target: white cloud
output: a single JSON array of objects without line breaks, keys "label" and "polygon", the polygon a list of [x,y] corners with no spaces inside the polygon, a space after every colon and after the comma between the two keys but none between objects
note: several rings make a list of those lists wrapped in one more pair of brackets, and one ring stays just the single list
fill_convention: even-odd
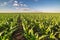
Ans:
[{"label": "white cloud", "polygon": [[27,4],[23,4],[24,8],[25,7],[29,6]]},{"label": "white cloud", "polygon": [[23,3],[24,2],[19,1],[21,2],[19,2],[20,6],[28,7],[28,5]]},{"label": "white cloud", "polygon": [[8,1],[0,3],[0,6],[6,6],[13,2],[15,0],[8,0]]},{"label": "white cloud", "polygon": [[16,3],[14,3],[14,4],[12,5],[16,7],[20,5]]},{"label": "white cloud", "polygon": [[18,1],[14,1],[13,6],[16,6],[14,7],[18,6],[19,6],[19,5]]},{"label": "white cloud", "polygon": [[18,1],[14,1],[14,3],[18,3]]},{"label": "white cloud", "polygon": [[0,3],[0,6],[6,6],[7,4],[7,2],[2,2],[4,3]]},{"label": "white cloud", "polygon": [[30,8],[23,8],[25,7],[21,8],[16,7],[17,10],[15,11],[22,12],[33,12],[36,11]]},{"label": "white cloud", "polygon": [[22,2],[14,1],[13,6],[16,7],[16,6],[23,7],[27,7],[27,4],[25,4]]},{"label": "white cloud", "polygon": [[30,11],[32,9],[28,8],[20,8],[20,10],[25,11]]},{"label": "white cloud", "polygon": [[12,5],[10,6],[17,7],[28,7],[28,5],[23,3],[23,2],[20,1],[19,3],[17,0],[10,0],[7,2],[0,3],[0,6],[6,6],[12,3]]},{"label": "white cloud", "polygon": [[16,9],[16,11],[34,11],[32,9],[28,7],[28,5],[20,1],[19,3],[17,0],[9,0],[11,1],[1,3],[0,5],[2,6],[6,6],[12,3],[12,5],[10,5]]},{"label": "white cloud", "polygon": [[[14,0],[9,0],[5,2],[1,2],[0,5],[1,6],[6,6],[10,4],[11,2],[12,4]],[[17,3],[17,1],[14,2]]]},{"label": "white cloud", "polygon": [[8,4],[6,3],[8,2],[4,2],[4,5]]},{"label": "white cloud", "polygon": [[13,7],[17,10],[28,10],[27,6],[28,8],[28,5],[23,3],[24,2],[19,1],[21,2],[15,1],[14,0]]},{"label": "white cloud", "polygon": [[18,10],[20,8],[16,7],[14,7]]}]

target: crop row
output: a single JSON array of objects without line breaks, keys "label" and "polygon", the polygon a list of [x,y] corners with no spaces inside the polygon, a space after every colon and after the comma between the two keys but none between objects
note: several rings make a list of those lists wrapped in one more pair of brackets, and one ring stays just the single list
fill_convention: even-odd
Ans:
[{"label": "crop row", "polygon": [[[23,35],[24,36],[25,40],[59,40],[60,39],[60,16],[54,16],[54,15],[42,15],[42,14],[37,14],[36,16],[35,14],[20,14],[20,15],[13,15],[13,16],[0,16],[1,18],[0,18],[0,40],[14,40],[12,35],[17,29],[19,32],[18,34],[20,35],[18,36],[18,40],[19,38],[22,40],[24,39],[19,37],[21,37],[21,35]],[[19,33],[22,33],[22,34],[19,34]],[[17,34],[17,33],[16,33]],[[16,37],[16,36],[15,37]],[[17,40],[17,39],[16,40]]]}]

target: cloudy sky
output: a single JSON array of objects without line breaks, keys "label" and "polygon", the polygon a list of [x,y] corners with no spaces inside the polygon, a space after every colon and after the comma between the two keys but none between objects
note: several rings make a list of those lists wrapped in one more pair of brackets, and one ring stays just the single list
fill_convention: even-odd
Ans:
[{"label": "cloudy sky", "polygon": [[15,12],[28,11],[36,11],[34,12],[38,11],[36,12],[42,12],[40,11],[45,12],[60,12],[60,0],[0,0],[0,12]]}]

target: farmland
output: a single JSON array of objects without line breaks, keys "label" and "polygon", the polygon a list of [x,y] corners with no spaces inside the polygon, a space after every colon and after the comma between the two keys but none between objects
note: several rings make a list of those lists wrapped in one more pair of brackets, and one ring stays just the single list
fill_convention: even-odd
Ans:
[{"label": "farmland", "polygon": [[60,14],[58,13],[1,13],[0,16],[0,40],[59,40],[60,38]]}]

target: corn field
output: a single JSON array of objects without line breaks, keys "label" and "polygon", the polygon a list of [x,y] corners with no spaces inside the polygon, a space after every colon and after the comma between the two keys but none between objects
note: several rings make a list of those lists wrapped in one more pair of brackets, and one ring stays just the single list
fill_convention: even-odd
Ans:
[{"label": "corn field", "polygon": [[41,14],[37,13],[39,14],[35,13],[37,14],[31,13],[32,14],[28,13],[25,14],[23,13],[19,14],[0,14],[0,40],[60,40],[60,14],[56,13],[57,14],[50,14],[46,13],[48,14],[40,13]]}]

